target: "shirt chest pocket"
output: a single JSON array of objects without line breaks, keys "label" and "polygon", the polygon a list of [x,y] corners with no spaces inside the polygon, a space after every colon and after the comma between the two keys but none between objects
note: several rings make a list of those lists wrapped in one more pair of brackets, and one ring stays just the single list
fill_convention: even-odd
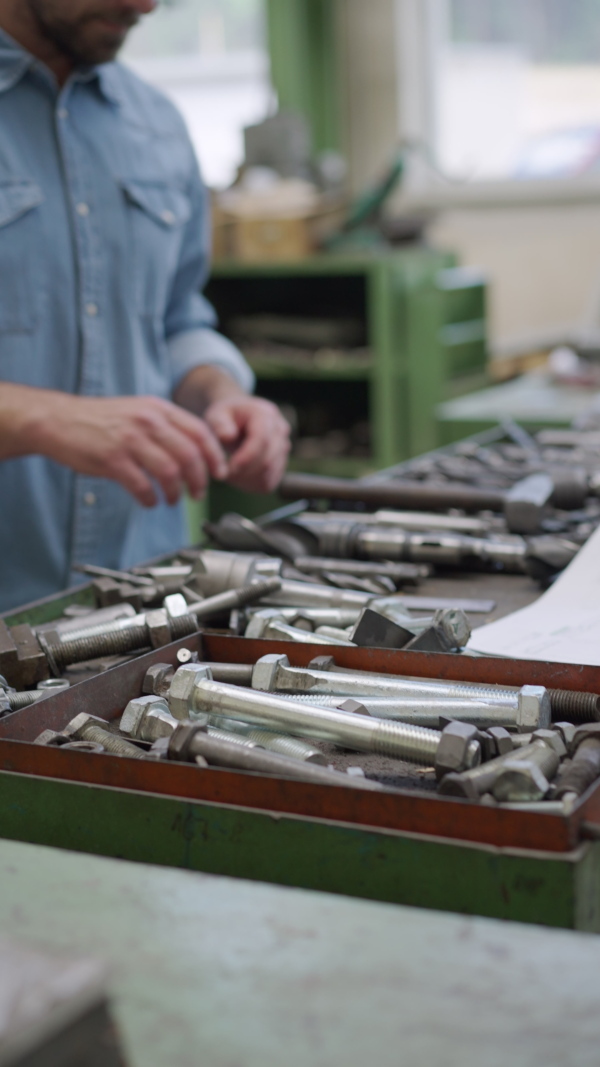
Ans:
[{"label": "shirt chest pocket", "polygon": [[132,265],[132,282],[137,310],[144,315],[160,318],[165,316],[172,284],[180,263],[186,223],[190,220],[191,208],[189,199],[183,191],[166,183],[123,180],[121,184],[125,194]]},{"label": "shirt chest pocket", "polygon": [[44,198],[41,189],[32,181],[4,180],[0,177],[0,334],[13,333],[32,333],[38,325],[40,301],[40,290],[39,251],[41,243],[39,208]]}]

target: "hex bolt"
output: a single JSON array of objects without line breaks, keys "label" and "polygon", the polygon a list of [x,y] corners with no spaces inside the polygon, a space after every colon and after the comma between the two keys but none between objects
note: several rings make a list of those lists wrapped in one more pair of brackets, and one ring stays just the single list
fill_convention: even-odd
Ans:
[{"label": "hex bolt", "polygon": [[[90,659],[113,655],[125,655],[149,646],[159,648],[162,644],[188,636],[198,631],[198,624],[194,615],[183,616],[169,620],[166,612],[147,613],[154,617],[150,625],[146,624],[120,630],[63,642],[50,640],[47,635],[41,634],[37,637],[41,647],[46,654],[51,669],[55,675],[60,675],[67,666]],[[158,631],[159,639],[154,634]],[[161,614],[160,620],[155,619]]]},{"label": "hex bolt", "polygon": [[79,740],[86,741],[101,745],[107,753],[118,756],[140,759],[144,759],[144,755],[139,748],[115,734],[106,729],[106,724],[103,720],[85,713],[80,713],[64,728],[63,735],[75,741]]},{"label": "hex bolt", "polygon": [[[541,799],[549,789],[549,778],[553,777],[559,765],[560,758],[554,748],[548,745],[541,739],[511,753],[506,754],[470,770],[459,774],[449,774],[440,782],[439,790],[440,794],[471,799],[479,799],[484,793],[492,793],[497,800]],[[513,796],[519,789],[524,792],[523,778],[531,782],[531,787],[527,796]],[[524,763],[523,769],[518,767],[518,763]]]},{"label": "hex bolt", "polygon": [[[497,706],[476,701],[447,698],[421,697],[412,699],[405,696],[395,698],[377,697],[366,695],[355,701],[359,705],[354,711],[378,718],[395,720],[409,724],[439,730],[439,719],[443,717],[462,721],[484,729],[491,727],[509,727],[515,729],[518,724],[518,708],[501,705]],[[339,695],[282,694],[289,700],[296,703],[344,710],[349,699]]]},{"label": "hex bolt", "polygon": [[231,736],[245,737],[266,749],[289,757],[316,764],[326,766],[328,762],[325,756],[320,750],[300,739],[282,735],[234,720],[223,720],[216,717],[209,722],[219,722],[224,730]]},{"label": "hex bolt", "polygon": [[[295,759],[326,765],[326,760],[321,752],[302,742],[291,738],[279,737],[266,731],[256,730],[234,721],[215,720],[219,723],[218,727],[209,727],[209,735],[247,749],[255,749],[261,747]],[[146,695],[129,702],[123,714],[120,725],[120,731],[130,737],[149,742],[154,742],[161,738],[170,738],[180,721],[173,717],[165,700],[151,695]]]},{"label": "hex bolt", "polygon": [[11,712],[19,711],[31,706],[46,696],[45,692],[33,691],[11,692],[6,693],[9,707]]},{"label": "hex bolt", "polygon": [[323,672],[291,667],[286,655],[266,655],[258,660],[253,671],[252,685],[254,689],[270,692],[302,692],[318,695],[339,694],[360,698],[369,694],[375,696],[425,698],[426,695],[435,698],[449,697],[461,700],[475,700],[495,705],[515,708],[518,729],[524,731],[550,725],[550,702],[545,688],[536,686],[525,686],[518,690],[490,686],[486,687],[431,681],[416,681],[399,677],[353,672]]},{"label": "hex bolt", "polygon": [[556,796],[561,799],[570,794],[580,797],[600,776],[600,723],[592,723],[587,726],[580,727],[576,732],[571,744],[572,760],[564,766],[561,770],[556,787]]},{"label": "hex bolt", "polygon": [[295,779],[312,783],[326,784],[375,791],[383,791],[381,784],[368,779],[351,776],[319,766],[303,762],[257,748],[252,749],[210,736],[201,726],[180,723],[170,739],[168,752],[171,759],[189,761],[202,757],[211,765]]},{"label": "hex bolt", "polygon": [[[177,675],[186,668],[181,668],[174,676],[169,702],[173,711],[173,690],[177,707],[183,700],[183,692],[187,699],[187,714],[190,718],[199,713],[236,719],[256,725],[282,729],[295,736],[324,740],[358,751],[372,752],[429,766],[435,765],[439,774],[475,766],[481,758],[480,744],[475,739],[476,729],[461,723],[453,723],[441,734],[437,731],[355,715],[351,716],[339,711],[293,704],[285,698],[212,681],[208,668],[197,665],[194,679],[189,675],[178,684]],[[177,717],[185,718],[179,705]]]}]

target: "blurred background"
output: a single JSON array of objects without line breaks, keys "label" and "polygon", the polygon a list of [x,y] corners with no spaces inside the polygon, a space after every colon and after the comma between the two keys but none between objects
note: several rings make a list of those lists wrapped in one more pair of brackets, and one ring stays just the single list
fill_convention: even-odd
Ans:
[{"label": "blurred background", "polygon": [[[244,348],[259,373],[260,390],[284,405],[296,429],[296,458],[331,467],[335,457],[380,466],[453,436],[451,403],[527,372],[538,372],[537,386],[588,389],[594,385],[600,347],[600,0],[368,0],[166,0],[132,35],[124,58],[139,74],[170,94],[186,119],[214,205],[215,273],[209,290],[225,329]],[[418,255],[426,253],[442,299],[426,313],[405,300]],[[345,319],[353,339],[335,330],[307,337],[300,324],[329,317],[330,326]],[[371,268],[375,260],[404,277],[376,295]],[[395,432],[392,412],[382,414],[383,395],[397,388],[397,418],[413,428]],[[362,255],[363,281],[341,266],[334,286],[332,263],[357,263]],[[508,413],[526,420],[531,388],[523,410],[511,399]],[[405,335],[410,317],[426,331],[420,339]],[[435,353],[426,326],[436,316],[439,345]],[[420,435],[415,424],[426,417],[438,427]],[[341,380],[350,423],[340,416]],[[582,398],[570,392],[569,418]],[[460,313],[458,290],[471,294]],[[382,306],[392,302],[402,323]],[[551,402],[561,409],[563,393]]]}]

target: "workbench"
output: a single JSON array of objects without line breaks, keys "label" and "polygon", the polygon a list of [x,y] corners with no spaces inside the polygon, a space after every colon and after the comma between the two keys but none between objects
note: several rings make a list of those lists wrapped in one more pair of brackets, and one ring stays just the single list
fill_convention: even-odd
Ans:
[{"label": "workbench", "polygon": [[331,897],[321,894],[93,857],[5,841],[0,842],[0,933],[40,949],[95,957],[108,963],[115,1016],[130,1067],[231,1067],[234,1063],[250,1067],[361,1067],[370,1060],[384,1067],[412,1064],[418,1067],[504,1067],[508,1062],[523,1067],[596,1067],[600,1035],[598,979],[600,940],[582,935]]},{"label": "workbench", "polygon": [[444,445],[460,440],[465,437],[491,429],[504,420],[510,419],[533,431],[545,428],[567,428],[587,409],[598,392],[589,386],[556,384],[544,370],[538,370],[509,381],[442,402],[437,406],[436,413],[439,432],[439,444]]}]

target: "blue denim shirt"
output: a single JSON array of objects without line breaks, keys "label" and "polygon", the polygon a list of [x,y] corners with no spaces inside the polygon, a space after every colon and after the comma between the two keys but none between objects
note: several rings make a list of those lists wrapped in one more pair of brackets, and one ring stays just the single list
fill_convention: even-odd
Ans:
[{"label": "blue denim shirt", "polygon": [[[217,364],[250,391],[254,378],[238,351],[214,329],[215,313],[200,293],[208,273],[209,222],[206,195],[183,121],[171,103],[116,62],[77,72],[60,91],[50,71],[0,30],[0,380],[95,397],[149,394],[169,398],[180,379],[196,365]],[[121,568],[177,547],[186,540],[182,508],[162,505],[151,511],[140,508],[124,490],[108,480],[85,477],[38,455],[0,463],[0,611],[50,593],[82,578],[71,571],[77,561]]]}]

